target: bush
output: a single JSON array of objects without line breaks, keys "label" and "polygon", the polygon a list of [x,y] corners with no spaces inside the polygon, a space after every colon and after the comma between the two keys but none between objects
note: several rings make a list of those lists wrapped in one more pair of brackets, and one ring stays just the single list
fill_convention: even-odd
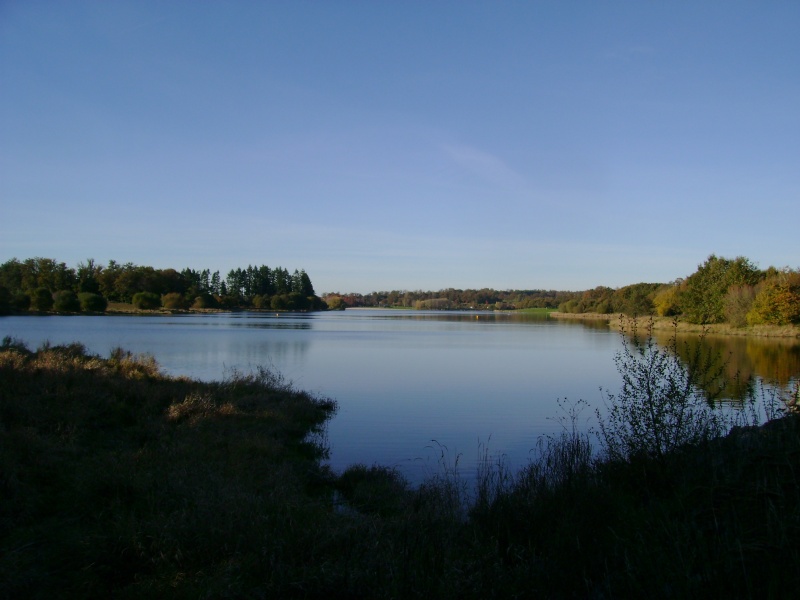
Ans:
[{"label": "bush", "polygon": [[620,288],[614,292],[613,303],[616,311],[632,316],[643,315],[651,315],[655,313],[654,303],[652,299],[656,292],[661,286],[661,284],[647,283],[638,283]]},{"label": "bush", "polygon": [[580,306],[578,300],[572,299],[559,305],[559,311],[566,313],[577,313],[581,312]]},{"label": "bush", "polygon": [[753,325],[765,324],[770,325],[784,325],[800,323],[800,273],[791,271],[785,271],[767,280],[752,302],[752,306],[746,317],[748,324]]},{"label": "bush", "polygon": [[88,292],[83,292],[78,295],[80,309],[84,312],[105,312],[108,303],[106,299],[99,294]]},{"label": "bush", "polygon": [[37,311],[49,311],[53,306],[53,297],[50,291],[46,288],[40,287],[33,292],[31,299],[31,307]]},{"label": "bush", "polygon": [[6,314],[11,312],[12,304],[12,296],[8,289],[0,285],[0,314]]},{"label": "bush", "polygon": [[221,308],[232,308],[244,305],[243,299],[237,295],[229,294],[223,294],[215,298]]},{"label": "bush", "polygon": [[176,292],[166,293],[162,298],[162,307],[169,309],[183,309],[187,308],[188,304],[185,299],[182,295]]},{"label": "bush", "polygon": [[673,284],[667,284],[660,289],[655,295],[653,299],[653,305],[658,316],[672,316],[680,314],[680,308],[679,301],[680,291],[678,286]]},{"label": "bush", "polygon": [[141,310],[151,310],[161,308],[161,299],[158,294],[150,292],[139,292],[133,295],[132,302],[135,307]]},{"label": "bush", "polygon": [[756,285],[761,279],[760,271],[752,265],[748,259],[741,257],[732,260],[719,257],[711,254],[704,264],[699,266],[697,271],[686,279],[681,297],[681,305],[685,317],[689,322],[706,324],[711,323],[719,323],[725,321],[724,306],[724,299],[730,287],[734,285]]},{"label": "bush", "polygon": [[270,303],[270,307],[274,310],[288,310],[289,306],[288,295],[280,295],[276,294],[271,298]]},{"label": "bush", "polygon": [[343,299],[339,296],[332,296],[327,299],[326,302],[329,310],[346,310],[346,304]]},{"label": "bush", "polygon": [[291,292],[288,296],[288,309],[297,311],[300,310],[306,310],[308,307],[308,302],[307,297],[303,296],[303,294],[299,292]]},{"label": "bush", "polygon": [[603,300],[597,304],[595,308],[595,312],[599,314],[609,314],[613,312],[613,307],[611,303],[607,301]]},{"label": "bush", "polygon": [[258,309],[269,309],[270,307],[271,296],[267,295],[256,295],[252,300],[253,306]]},{"label": "bush", "polygon": [[750,310],[756,295],[756,287],[748,285],[733,285],[729,289],[723,301],[725,318],[729,324],[735,327],[743,327],[747,325],[747,315]]},{"label": "bush", "polygon": [[60,290],[54,294],[53,301],[53,308],[59,312],[78,312],[82,309],[78,298],[74,292],[70,290]]},{"label": "bush", "polygon": [[19,291],[12,295],[11,301],[11,305],[14,310],[19,311],[26,311],[30,309],[31,305],[31,297],[26,293]]},{"label": "bush", "polygon": [[[599,436],[607,457],[612,460],[630,460],[638,456],[660,458],[686,444],[694,444],[717,437],[725,431],[725,424],[720,413],[710,403],[716,395],[714,383],[719,381],[725,365],[717,363],[701,344],[696,346],[686,364],[678,357],[676,336],[673,337],[669,348],[661,348],[656,344],[649,327],[645,342],[639,341],[635,323],[631,341],[622,333],[623,348],[614,359],[623,384],[618,394],[606,393],[606,415],[596,410],[600,430]],[[716,389],[723,389],[718,383]]]},{"label": "bush", "polygon": [[200,295],[196,297],[192,305],[192,308],[197,309],[201,309],[218,308],[219,304],[216,299],[210,294],[206,293]]}]

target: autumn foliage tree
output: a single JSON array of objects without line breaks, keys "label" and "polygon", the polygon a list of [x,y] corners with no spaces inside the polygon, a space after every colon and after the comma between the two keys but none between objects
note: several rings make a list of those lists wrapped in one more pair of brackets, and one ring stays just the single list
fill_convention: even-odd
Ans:
[{"label": "autumn foliage tree", "polygon": [[767,279],[761,286],[753,301],[751,309],[747,314],[747,324],[752,325],[766,324],[771,325],[800,324],[800,272],[786,269]]}]

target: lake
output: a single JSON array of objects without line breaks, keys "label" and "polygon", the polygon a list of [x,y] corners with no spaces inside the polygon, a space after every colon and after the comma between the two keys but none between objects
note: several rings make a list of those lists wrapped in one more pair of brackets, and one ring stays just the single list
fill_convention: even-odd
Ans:
[{"label": "lake", "polygon": [[[337,400],[340,408],[327,427],[331,466],[338,471],[356,462],[396,466],[414,483],[439,470],[441,457],[451,469],[457,459],[460,472],[469,479],[482,456],[504,456],[513,467],[526,463],[539,437],[560,431],[560,398],[570,404],[582,398],[593,406],[602,406],[601,387],[615,392],[621,383],[613,359],[621,347],[620,335],[602,322],[574,322],[513,313],[413,311],[360,309],[335,312],[292,314],[250,312],[140,316],[0,316],[0,336],[17,337],[33,349],[47,340],[54,344],[81,342],[92,352],[107,356],[113,347],[154,355],[165,372],[206,380],[221,379],[234,369],[247,372],[261,365],[279,372],[297,388]],[[715,351],[730,358],[729,371],[787,382],[800,376],[800,346],[797,341],[729,337],[710,340]],[[593,411],[585,410],[581,425],[586,428]]]}]

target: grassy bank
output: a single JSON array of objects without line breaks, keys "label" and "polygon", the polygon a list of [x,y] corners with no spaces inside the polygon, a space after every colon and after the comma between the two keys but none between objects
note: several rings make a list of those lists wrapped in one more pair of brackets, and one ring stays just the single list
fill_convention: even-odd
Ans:
[{"label": "grassy bank", "polygon": [[[611,421],[598,449],[594,438],[576,429],[581,404],[566,408],[563,434],[539,442],[537,459],[518,473],[487,457],[474,488],[468,489],[455,467],[444,465],[440,473],[416,488],[408,485],[398,473],[384,467],[357,465],[336,476],[318,464],[325,451],[316,436],[336,406],[294,390],[274,374],[237,375],[216,384],[162,376],[153,360],[116,351],[107,359],[89,355],[78,345],[28,350],[9,340],[0,351],[0,598],[492,598],[565,597],[589,598],[788,597],[800,583],[800,419],[790,415],[760,427],[739,427],[732,436],[716,423],[686,444],[682,437],[664,453],[647,445],[619,451],[625,432]],[[692,399],[663,397],[666,416],[684,409]],[[661,382],[675,375],[663,370]]]}]

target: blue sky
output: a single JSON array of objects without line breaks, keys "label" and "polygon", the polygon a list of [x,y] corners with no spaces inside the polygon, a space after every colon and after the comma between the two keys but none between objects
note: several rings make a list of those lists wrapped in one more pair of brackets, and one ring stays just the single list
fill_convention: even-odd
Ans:
[{"label": "blue sky", "polygon": [[6,0],[0,4],[0,260],[46,256],[73,265],[90,258],[165,267],[221,270],[260,264],[306,269],[318,292],[493,287],[499,289],[580,289],[673,279],[691,274],[708,255],[746,256],[762,267],[800,265],[800,2],[299,2],[47,2]]}]

